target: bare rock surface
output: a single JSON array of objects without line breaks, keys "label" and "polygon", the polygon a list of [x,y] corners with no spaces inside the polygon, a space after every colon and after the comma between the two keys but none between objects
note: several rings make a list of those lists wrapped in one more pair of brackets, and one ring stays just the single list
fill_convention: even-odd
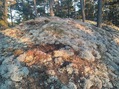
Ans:
[{"label": "bare rock surface", "polygon": [[41,17],[34,20],[30,20],[23,23],[15,27],[0,31],[0,89],[119,89],[119,30],[106,26],[101,27],[103,28],[98,28],[93,25],[89,23],[83,23],[77,20],[69,19],[63,19],[56,17],[51,17],[47,18],[45,17]]}]

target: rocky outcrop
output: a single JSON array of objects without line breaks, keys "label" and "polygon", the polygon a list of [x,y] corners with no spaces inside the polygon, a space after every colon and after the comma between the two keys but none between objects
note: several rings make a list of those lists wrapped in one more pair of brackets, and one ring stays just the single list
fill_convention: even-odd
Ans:
[{"label": "rocky outcrop", "polygon": [[84,23],[71,19],[62,19],[57,17],[45,18],[47,17],[42,17],[35,20],[31,20],[23,23],[13,28],[0,31],[0,85],[0,89],[119,89],[119,31],[107,26],[103,26],[102,28],[98,28],[93,25],[89,23]]}]

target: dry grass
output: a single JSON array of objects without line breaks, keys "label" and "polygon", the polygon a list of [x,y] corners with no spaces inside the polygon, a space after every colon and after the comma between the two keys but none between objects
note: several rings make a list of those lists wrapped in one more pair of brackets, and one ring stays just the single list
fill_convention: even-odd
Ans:
[{"label": "dry grass", "polygon": [[[103,23],[102,22],[102,26],[107,26],[111,28],[119,31],[119,27],[118,27],[113,24],[108,24],[110,25]],[[98,24],[94,21],[87,20],[85,21],[91,24],[94,25]]]}]

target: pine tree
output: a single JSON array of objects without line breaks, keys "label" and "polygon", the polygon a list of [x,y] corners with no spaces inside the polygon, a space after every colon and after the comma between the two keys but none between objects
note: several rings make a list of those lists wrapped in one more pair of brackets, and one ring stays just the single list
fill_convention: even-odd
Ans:
[{"label": "pine tree", "polygon": [[50,16],[54,16],[55,15],[53,10],[54,0],[50,0],[49,2],[50,10]]},{"label": "pine tree", "polygon": [[37,18],[37,9],[36,4],[36,0],[34,0],[34,7],[35,15]]},{"label": "pine tree", "polygon": [[84,4],[84,0],[80,0],[81,4],[81,6],[82,18],[83,22],[85,22],[85,13]]},{"label": "pine tree", "polygon": [[0,29],[3,29],[8,27],[7,14],[7,1],[5,0],[0,0]]},{"label": "pine tree", "polygon": [[102,17],[102,0],[98,0],[98,9],[97,22],[97,27],[101,27]]}]

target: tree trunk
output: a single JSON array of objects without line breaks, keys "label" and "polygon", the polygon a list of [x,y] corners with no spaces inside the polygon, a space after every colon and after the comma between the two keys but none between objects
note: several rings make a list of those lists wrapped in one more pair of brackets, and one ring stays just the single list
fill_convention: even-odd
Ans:
[{"label": "tree trunk", "polygon": [[37,18],[37,9],[36,4],[36,0],[34,0],[34,7],[35,15]]},{"label": "tree trunk", "polygon": [[62,0],[60,0],[61,2],[60,8],[61,12],[62,13],[63,13],[62,8],[63,10],[62,6],[62,2],[63,4]]},{"label": "tree trunk", "polygon": [[97,27],[101,27],[102,17],[102,0],[98,0],[98,9],[97,22]]},{"label": "tree trunk", "polygon": [[50,6],[50,16],[54,16],[53,6],[54,2],[54,0],[50,0],[49,4]]},{"label": "tree trunk", "polygon": [[68,6],[68,19],[70,16],[70,7],[69,2],[71,1],[68,0],[68,4],[67,2]]},{"label": "tree trunk", "polygon": [[83,22],[85,22],[85,13],[84,4],[84,0],[80,0],[81,6],[82,18]]},{"label": "tree trunk", "polygon": [[11,18],[10,16],[11,20],[11,26],[13,26],[13,18],[12,14],[11,5],[9,6],[10,10],[10,12]]},{"label": "tree trunk", "polygon": [[8,9],[8,3],[7,5],[8,0],[4,0],[4,20],[6,24],[7,27],[8,25],[7,16],[8,12],[7,7]]}]

